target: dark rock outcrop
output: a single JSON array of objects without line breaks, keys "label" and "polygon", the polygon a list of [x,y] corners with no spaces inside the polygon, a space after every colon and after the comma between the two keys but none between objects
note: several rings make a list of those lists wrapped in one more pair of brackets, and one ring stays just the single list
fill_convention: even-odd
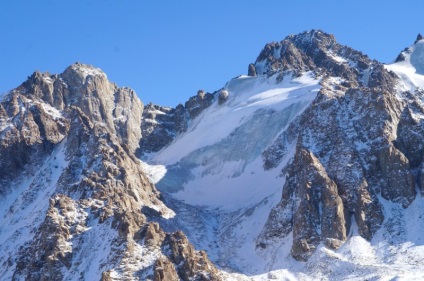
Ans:
[{"label": "dark rock outcrop", "polygon": [[419,41],[424,39],[423,35],[420,33],[417,35],[417,37],[414,43],[415,44]]},{"label": "dark rock outcrop", "polygon": [[147,153],[156,152],[167,146],[174,140],[177,135],[182,133],[187,130],[189,120],[196,118],[202,111],[211,106],[214,100],[214,94],[207,93],[202,90],[199,90],[196,96],[191,97],[184,105],[180,104],[175,108],[158,106],[150,103],[144,108],[141,127],[142,133],[142,138],[139,143],[140,147],[137,151],[137,155],[140,157]]},{"label": "dark rock outcrop", "polygon": [[162,256],[156,260],[154,267],[154,273],[153,280],[156,281],[179,281],[180,279],[178,275],[174,265],[166,256]]},{"label": "dark rock outcrop", "polygon": [[167,235],[163,245],[164,249],[169,249],[167,252],[168,257],[176,266],[178,274],[182,280],[186,281],[193,280],[204,281],[209,280],[217,281],[222,280],[213,264],[208,259],[206,252],[202,251],[195,251],[193,246],[189,243],[187,237],[180,231]]},{"label": "dark rock outcrop", "polygon": [[221,276],[213,264],[212,264],[204,251],[196,251],[185,235],[180,231],[168,234],[164,233],[157,223],[148,223],[141,231],[141,237],[144,237],[144,244],[152,250],[159,247],[163,253],[156,261],[153,267],[153,280],[182,280],[187,281],[191,280],[206,281],[217,281],[222,280]]},{"label": "dark rock outcrop", "polygon": [[142,138],[140,142],[140,147],[137,153],[140,155],[151,152],[156,152],[172,142],[176,135],[185,131],[186,131],[189,118],[184,106],[180,105],[175,108],[157,106],[150,103],[151,104],[146,105],[143,112],[143,116],[141,125],[142,131]]},{"label": "dark rock outcrop", "polygon": [[[31,163],[36,164],[39,158],[48,154],[54,145],[62,141],[68,133],[69,129],[69,120],[58,114],[56,109],[48,105],[32,101],[32,97],[15,90],[0,104],[0,118],[1,122],[0,135],[0,174],[0,182],[3,180],[12,180],[18,176],[23,170],[25,166]],[[1,189],[0,194],[6,190]]]},{"label": "dark rock outcrop", "polygon": [[256,70],[255,65],[251,63],[250,65],[249,63],[248,70],[248,76],[257,76],[257,74]]},{"label": "dark rock outcrop", "polygon": [[190,118],[193,119],[199,115],[202,111],[212,105],[214,99],[214,95],[209,93],[205,93],[204,91],[200,90],[196,96],[192,97],[185,103],[185,107],[187,111]]},{"label": "dark rock outcrop", "polygon": [[[287,180],[283,190],[282,202],[272,211],[262,234],[258,242],[259,247],[266,247],[266,241],[275,236],[286,236],[293,231],[293,243],[291,252],[295,259],[306,261],[321,241],[345,241],[347,233],[344,215],[344,208],[341,197],[339,196],[337,185],[328,176],[324,168],[317,158],[310,152],[300,148],[286,176]],[[337,243],[332,243],[332,247],[336,247]]]},{"label": "dark rock outcrop", "polygon": [[227,90],[221,90],[218,95],[218,104],[221,105],[226,102],[229,97],[229,94]]}]

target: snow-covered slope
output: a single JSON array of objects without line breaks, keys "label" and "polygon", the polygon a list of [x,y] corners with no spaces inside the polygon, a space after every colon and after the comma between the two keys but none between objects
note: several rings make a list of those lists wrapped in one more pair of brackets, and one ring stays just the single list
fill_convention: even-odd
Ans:
[{"label": "snow-covered slope", "polygon": [[[6,263],[9,258],[18,256],[19,246],[24,244],[33,240],[35,234],[34,229],[37,229],[42,222],[48,207],[49,198],[53,195],[56,185],[62,172],[68,165],[64,155],[64,147],[62,143],[43,164],[35,174],[18,183],[14,188],[13,192],[7,196],[0,198],[0,214],[2,214],[0,228],[0,251],[2,254],[0,257],[0,264]],[[7,267],[0,267],[0,276],[6,280],[11,279],[13,271],[8,271]],[[50,188],[45,188],[47,184]]]},{"label": "snow-covered slope", "polygon": [[253,205],[264,198],[276,192],[282,184],[281,169],[275,169],[271,171],[264,171],[261,153],[282,131],[286,129],[289,123],[306,108],[315,97],[319,89],[319,79],[315,79],[311,73],[305,73],[302,77],[292,78],[289,73],[281,82],[276,82],[276,76],[240,77],[229,81],[223,89],[229,93],[229,99],[221,106],[217,101],[193,120],[186,132],[178,136],[170,145],[153,156],[148,162],[165,165],[168,173],[156,184],[161,190],[173,193],[174,198],[181,200],[192,205],[204,206],[229,210],[235,210]]},{"label": "snow-covered slope", "polygon": [[399,55],[397,60],[393,63],[385,66],[388,70],[394,71],[402,80],[402,85],[404,90],[409,90],[413,92],[417,88],[424,89],[424,39],[419,35],[417,39],[413,45],[406,49]]}]

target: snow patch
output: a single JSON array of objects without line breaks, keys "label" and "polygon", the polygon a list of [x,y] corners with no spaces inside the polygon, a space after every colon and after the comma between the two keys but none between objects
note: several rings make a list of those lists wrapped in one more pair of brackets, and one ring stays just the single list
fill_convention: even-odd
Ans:
[{"label": "snow patch", "polygon": [[84,80],[89,76],[101,76],[107,79],[107,77],[105,73],[99,68],[96,68],[92,66],[78,63],[70,66],[81,74]]},{"label": "snow patch", "polygon": [[[153,276],[153,268],[155,261],[162,255],[159,248],[150,248],[140,244],[133,242],[129,242],[134,244],[131,253],[122,259],[118,267],[111,271],[111,276],[117,280],[150,280],[146,278]],[[89,280],[96,280],[94,279],[86,279]],[[135,272],[138,276],[135,276]]]},{"label": "snow patch", "polygon": [[140,160],[140,164],[142,169],[147,176],[148,178],[151,183],[156,184],[164,177],[167,171],[166,167],[163,165],[150,165],[147,163]]},{"label": "snow patch", "polygon": [[39,103],[45,112],[53,117],[54,120],[56,120],[60,118],[63,118],[63,116],[61,112],[55,108],[46,103]]},{"label": "snow patch", "polygon": [[53,82],[52,78],[51,78],[47,76],[43,76],[43,80],[47,83],[49,84],[53,84]]},{"label": "snow patch", "polygon": [[401,80],[401,90],[408,90],[414,92],[418,88],[424,89],[424,40],[420,40],[406,51],[403,52],[405,60],[391,64],[385,66],[387,70],[392,71],[398,75]]},{"label": "snow patch", "polygon": [[330,51],[330,52],[327,53],[330,58],[339,63],[348,63],[348,61],[344,58]]}]

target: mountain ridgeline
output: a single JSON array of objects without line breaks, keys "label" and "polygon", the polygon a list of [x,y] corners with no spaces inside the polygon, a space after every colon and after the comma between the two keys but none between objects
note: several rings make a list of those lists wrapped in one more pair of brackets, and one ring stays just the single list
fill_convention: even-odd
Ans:
[{"label": "mountain ridgeline", "polygon": [[[248,75],[234,78],[213,94],[201,90],[186,102],[174,108],[141,102],[134,91],[111,83],[104,72],[90,65],[75,63],[60,74],[34,72],[23,84],[0,97],[0,275],[6,280],[195,280],[342,279],[348,276],[366,274],[367,278],[405,277],[405,270],[417,277],[424,273],[420,260],[424,255],[420,234],[423,230],[424,160],[424,38],[419,34],[413,45],[401,52],[393,64],[385,65],[337,42],[333,35],[317,30],[312,30],[265,45],[255,62],[248,65]],[[411,255],[403,253],[407,244]],[[368,250],[356,253],[355,248]]]}]

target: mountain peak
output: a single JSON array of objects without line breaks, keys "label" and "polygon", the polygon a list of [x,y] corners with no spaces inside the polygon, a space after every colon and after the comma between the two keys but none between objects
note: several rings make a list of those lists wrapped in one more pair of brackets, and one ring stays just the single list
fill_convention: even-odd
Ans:
[{"label": "mountain peak", "polygon": [[417,35],[417,37],[414,43],[415,44],[419,41],[424,39],[423,35],[420,33]]},{"label": "mountain peak", "polygon": [[[305,31],[296,35],[290,35],[281,41],[266,44],[256,60],[254,67],[249,67],[249,73],[254,74],[261,75],[265,74],[270,76],[276,73],[282,74],[287,71],[293,71],[296,75],[308,71],[316,71],[320,73],[326,72],[331,73],[335,76],[345,78],[349,80],[355,76],[362,70],[369,68],[371,61],[367,56],[346,46],[339,44],[333,35],[319,30]],[[356,67],[358,70],[351,69]]]},{"label": "mountain peak", "polygon": [[424,75],[424,37],[420,34],[418,34],[417,38],[414,43],[414,44],[409,47],[405,48],[398,56],[395,61],[395,63],[402,63],[403,66],[410,66],[416,74]]},{"label": "mountain peak", "polygon": [[321,30],[317,30],[313,29],[312,30],[303,32],[295,35],[290,35],[284,40],[289,40],[295,42],[301,42],[304,44],[313,44],[313,43],[322,45],[326,46],[337,43],[335,38],[333,34],[330,34],[325,32]]},{"label": "mountain peak", "polygon": [[88,64],[84,64],[79,62],[77,62],[65,69],[64,74],[66,73],[70,74],[71,73],[78,75],[80,77],[85,80],[88,76],[98,76],[103,77],[107,79],[107,77],[105,73],[100,69]]},{"label": "mountain peak", "polygon": [[[411,58],[412,53],[416,53],[417,51],[416,49],[417,45],[421,45],[420,40],[421,42],[424,38],[424,37],[420,32],[417,36],[416,40],[414,42],[411,46],[406,48],[399,54],[395,60],[395,63],[399,62],[410,61],[410,56]],[[422,50],[420,49],[422,48],[418,47],[419,50]]]}]

